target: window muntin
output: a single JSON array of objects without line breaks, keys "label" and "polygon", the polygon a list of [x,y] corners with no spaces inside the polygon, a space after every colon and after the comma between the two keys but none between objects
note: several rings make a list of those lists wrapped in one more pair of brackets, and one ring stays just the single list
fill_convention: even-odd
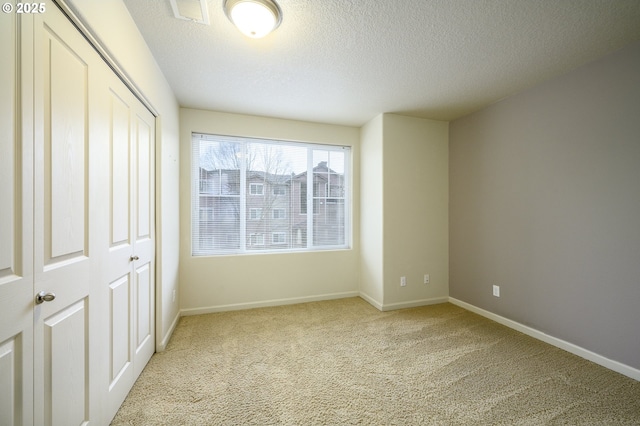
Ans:
[{"label": "window muntin", "polygon": [[[192,142],[192,255],[207,255],[278,251],[293,251],[350,248],[350,147],[309,144],[211,135],[193,134]],[[314,215],[306,214],[310,207]]]}]

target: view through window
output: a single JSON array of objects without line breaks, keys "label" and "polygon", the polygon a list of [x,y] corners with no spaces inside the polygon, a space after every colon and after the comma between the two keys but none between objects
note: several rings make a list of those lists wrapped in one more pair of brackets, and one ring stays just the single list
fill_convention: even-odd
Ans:
[{"label": "view through window", "polygon": [[348,248],[350,244],[350,174],[350,147],[312,144],[200,134],[192,134],[192,255],[206,255],[280,251],[291,251]]}]

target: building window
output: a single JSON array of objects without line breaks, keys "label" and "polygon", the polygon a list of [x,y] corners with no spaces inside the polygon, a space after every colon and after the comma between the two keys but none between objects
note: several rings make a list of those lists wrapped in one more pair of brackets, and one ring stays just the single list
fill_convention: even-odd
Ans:
[{"label": "building window", "polygon": [[253,220],[260,220],[262,217],[262,209],[260,208],[251,208],[250,211],[250,219]]},{"label": "building window", "polygon": [[275,244],[281,245],[282,244],[286,244],[286,233],[284,232],[273,232],[272,235],[272,242],[275,246]]},{"label": "building window", "polygon": [[[350,148],[342,146],[310,144],[259,139],[197,134],[192,135],[192,254],[196,256],[276,251],[295,251],[349,248],[351,236],[350,217],[351,208],[350,191]],[[314,215],[306,215],[307,211],[312,211]]]},{"label": "building window", "polygon": [[250,245],[253,246],[264,246],[264,234],[255,233],[250,235]]},{"label": "building window", "polygon": [[261,183],[251,183],[250,186],[250,194],[253,195],[263,195],[263,193],[264,185]]}]

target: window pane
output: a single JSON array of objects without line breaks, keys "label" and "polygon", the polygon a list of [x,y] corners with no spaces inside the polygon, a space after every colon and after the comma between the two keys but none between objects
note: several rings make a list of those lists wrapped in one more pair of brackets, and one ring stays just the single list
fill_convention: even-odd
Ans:
[{"label": "window pane", "polygon": [[206,217],[210,220],[201,220],[199,224],[199,236],[200,242],[199,246],[201,250],[236,250],[240,249],[239,242],[240,219],[239,214],[240,209],[238,197],[219,197],[201,196],[200,203],[200,217]]},{"label": "window pane", "polygon": [[326,245],[341,245],[345,243],[345,219],[344,186],[345,182],[344,169],[345,165],[344,152],[326,152],[326,162],[320,163],[316,169],[316,175],[319,182],[317,195],[318,213],[314,218],[314,244],[319,246]]},{"label": "window pane", "polygon": [[341,245],[345,243],[345,238],[344,234],[345,228],[345,217],[344,204],[343,200],[338,200],[330,203],[325,201],[320,203],[319,208],[319,213],[314,216],[314,244],[319,246],[328,245]]},{"label": "window pane", "polygon": [[200,154],[199,161],[200,167],[206,170],[239,170],[242,157],[242,147],[241,143],[231,142],[200,141]]},{"label": "window pane", "polygon": [[322,163],[328,163],[329,159],[329,152],[325,150],[321,150],[315,149],[313,151],[313,164],[317,166],[321,164]]},{"label": "window pane", "polygon": [[343,245],[345,241],[345,216],[344,193],[345,178],[344,174],[345,160],[344,152],[314,150],[313,156],[314,160],[320,160],[314,168],[314,206],[313,229],[313,242],[315,246],[326,246]]},{"label": "window pane", "polygon": [[240,174],[242,147],[239,143],[203,140],[199,142],[193,153],[199,155],[194,160],[194,166],[197,165],[197,169],[199,196],[197,202],[199,222],[194,224],[194,235],[198,236],[194,244],[194,251],[216,251],[239,250],[240,246],[239,234],[240,228]]}]

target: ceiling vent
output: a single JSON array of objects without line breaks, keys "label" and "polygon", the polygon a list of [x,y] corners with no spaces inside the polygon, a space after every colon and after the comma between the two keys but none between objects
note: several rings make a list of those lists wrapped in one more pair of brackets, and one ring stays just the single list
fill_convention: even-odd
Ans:
[{"label": "ceiling vent", "polygon": [[179,19],[185,20],[207,25],[210,25],[207,5],[206,0],[169,0],[175,17]]}]

